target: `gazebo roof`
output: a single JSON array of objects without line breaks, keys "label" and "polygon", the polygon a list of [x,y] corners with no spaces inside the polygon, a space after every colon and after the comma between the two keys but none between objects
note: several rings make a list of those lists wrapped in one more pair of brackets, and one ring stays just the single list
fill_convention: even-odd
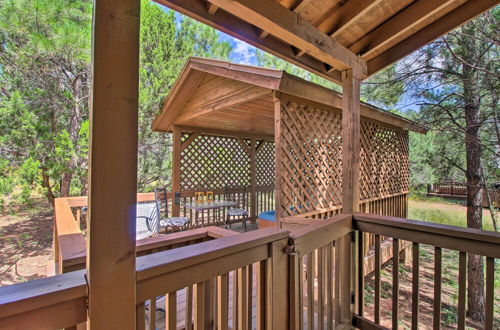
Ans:
[{"label": "gazebo roof", "polygon": [[[274,108],[273,93],[282,93],[292,98],[299,98],[316,107],[333,111],[341,111],[342,95],[329,89],[289,74],[284,71],[237,64],[223,61],[191,57],[186,64],[165,101],[161,113],[157,115],[152,126],[153,130],[171,132],[174,125],[181,126],[187,131],[191,128],[210,130],[217,132],[234,132],[267,135],[274,135]],[[425,132],[424,128],[416,123],[390,112],[378,108],[366,103],[361,103],[361,116],[370,119],[407,130]]]}]

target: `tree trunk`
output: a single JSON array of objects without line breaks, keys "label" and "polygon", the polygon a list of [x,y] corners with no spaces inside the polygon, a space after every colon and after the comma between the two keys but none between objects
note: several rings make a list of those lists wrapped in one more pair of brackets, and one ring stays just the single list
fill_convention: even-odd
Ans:
[{"label": "tree trunk", "polygon": [[41,171],[42,175],[42,186],[46,188],[46,196],[48,200],[49,203],[54,207],[55,196],[53,193],[50,183],[50,179],[44,168],[43,167]]},{"label": "tree trunk", "polygon": [[70,189],[72,177],[72,174],[70,173],[64,173],[61,180],[60,191],[60,197],[68,197],[70,194]]},{"label": "tree trunk", "polygon": [[[466,126],[465,140],[466,152],[467,201],[467,228],[482,229],[482,218],[483,188],[481,172],[481,148],[479,132],[480,125],[480,112],[479,103],[477,97],[477,87],[474,79],[474,75],[470,67],[464,64],[463,69],[464,77],[463,81],[464,93],[464,102]],[[468,309],[467,313],[470,318],[477,321],[484,321],[485,309],[483,259],[481,256],[468,254]]]}]

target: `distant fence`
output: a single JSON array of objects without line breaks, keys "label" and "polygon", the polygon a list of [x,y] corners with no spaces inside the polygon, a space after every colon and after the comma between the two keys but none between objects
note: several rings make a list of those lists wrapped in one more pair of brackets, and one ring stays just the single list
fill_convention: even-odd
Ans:
[{"label": "distant fence", "polygon": [[[465,200],[467,195],[467,184],[462,182],[446,181],[444,182],[440,182],[433,184],[428,185],[428,189],[427,196],[435,196],[445,198]],[[492,205],[497,208],[500,207],[500,189],[496,188],[490,188],[483,190],[483,207],[489,207],[488,199],[486,193],[488,191],[491,201]]]}]

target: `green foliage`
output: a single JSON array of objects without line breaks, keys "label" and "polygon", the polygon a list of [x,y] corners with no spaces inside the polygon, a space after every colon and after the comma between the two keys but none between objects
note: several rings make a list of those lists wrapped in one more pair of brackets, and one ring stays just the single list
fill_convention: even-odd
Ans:
[{"label": "green foliage", "polygon": [[171,138],[168,134],[151,131],[151,124],[156,114],[160,112],[163,101],[173,85],[189,56],[197,56],[227,60],[231,50],[229,42],[222,42],[216,30],[183,16],[177,16],[170,10],[165,12],[157,5],[147,0],[141,0],[141,37],[140,70],[139,117],[139,152],[138,185],[140,190],[147,191],[159,186],[170,185],[171,161]]}]

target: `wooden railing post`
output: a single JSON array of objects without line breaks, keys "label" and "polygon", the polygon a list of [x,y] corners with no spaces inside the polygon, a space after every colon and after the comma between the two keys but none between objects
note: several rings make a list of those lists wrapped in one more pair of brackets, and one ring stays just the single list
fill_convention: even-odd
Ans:
[{"label": "wooden railing post", "polygon": [[256,140],[255,136],[251,136],[250,155],[250,164],[251,198],[251,218],[254,223],[257,218],[257,213],[256,178]]},{"label": "wooden railing post", "polygon": [[94,0],[94,9],[92,56],[93,77],[90,107],[89,196],[89,217],[87,247],[87,277],[89,286],[88,329],[136,329],[136,302],[135,239],[136,229],[135,222],[136,208],[138,120],[139,50],[140,0]]},{"label": "wooden railing post", "polygon": [[180,216],[180,206],[176,197],[176,193],[180,193],[180,175],[181,155],[182,133],[178,127],[174,126],[173,130],[172,139],[172,155],[172,192],[174,193],[174,197],[172,203],[172,216],[176,217]]},{"label": "wooden railing post", "polygon": [[[353,71],[350,69],[343,72],[342,125],[342,201],[343,213],[351,214],[355,212],[359,212],[359,180],[360,158],[360,81],[354,76]],[[356,285],[356,275],[354,271],[358,256],[351,247],[350,236],[347,235],[339,240],[339,264],[341,277],[340,281],[341,285],[340,290],[340,311],[341,325],[344,327],[350,327],[352,318],[352,300],[351,296],[354,290],[360,289]]]},{"label": "wooden railing post", "polygon": [[271,258],[270,287],[268,287],[267,297],[268,311],[266,314],[268,319],[268,328],[277,330],[282,329],[288,329],[290,308],[289,307],[289,292],[288,288],[289,280],[289,256],[286,252],[286,248],[288,244],[288,238],[273,242],[271,246]]}]

